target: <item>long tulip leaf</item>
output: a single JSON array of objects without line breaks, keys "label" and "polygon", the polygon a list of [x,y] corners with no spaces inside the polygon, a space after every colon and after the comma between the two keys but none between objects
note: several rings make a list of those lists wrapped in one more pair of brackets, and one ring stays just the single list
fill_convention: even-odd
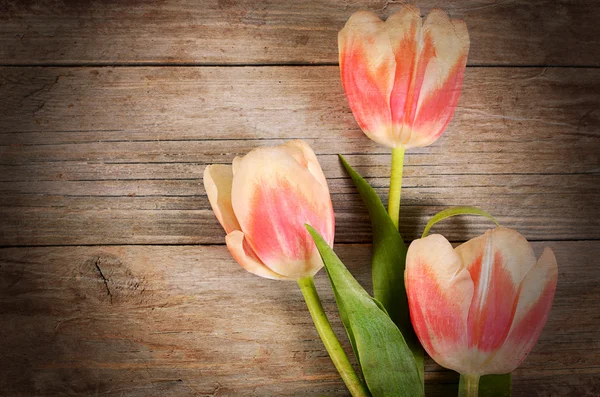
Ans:
[{"label": "long tulip leaf", "polygon": [[417,362],[421,379],[424,379],[423,366],[423,350],[415,334],[411,323],[404,281],[404,273],[407,248],[400,234],[394,225],[379,197],[371,186],[350,166],[340,154],[340,160],[353,181],[369,212],[373,233],[372,277],[374,298],[378,300],[384,306],[394,323],[398,326]]},{"label": "long tulip leaf", "polygon": [[347,320],[351,325],[351,330],[363,375],[366,383],[373,397],[393,396],[397,397],[408,396],[423,396],[423,385],[420,378],[415,360],[398,328],[390,318],[361,286],[347,269],[327,243],[314,228],[306,225],[317,247],[322,258],[331,283],[335,291],[336,302],[345,308]]},{"label": "long tulip leaf", "polygon": [[355,356],[360,368],[361,366],[359,353],[356,347],[356,342],[351,322],[348,315],[348,310],[345,305],[344,300],[340,298],[339,294],[335,285],[331,283],[332,288],[336,301],[338,308],[339,313],[347,333]]}]

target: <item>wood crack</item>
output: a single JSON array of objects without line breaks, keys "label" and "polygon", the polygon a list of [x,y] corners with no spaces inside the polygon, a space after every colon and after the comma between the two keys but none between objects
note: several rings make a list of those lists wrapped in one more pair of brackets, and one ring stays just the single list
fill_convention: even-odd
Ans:
[{"label": "wood crack", "polygon": [[110,301],[111,306],[113,302],[112,298],[112,294],[109,286],[108,283],[109,280],[105,277],[99,264],[100,262],[100,258],[99,256],[96,260],[95,265],[97,271],[104,284],[106,291]]},{"label": "wood crack", "polygon": [[44,84],[39,88],[37,88],[26,94],[22,97],[21,102],[22,107],[27,100],[37,101],[35,108],[32,112],[33,117],[34,116],[45,107],[46,99],[42,98],[39,98],[39,95],[44,92],[49,92],[59,81],[61,77],[65,77],[68,75],[58,74],[53,81]]}]

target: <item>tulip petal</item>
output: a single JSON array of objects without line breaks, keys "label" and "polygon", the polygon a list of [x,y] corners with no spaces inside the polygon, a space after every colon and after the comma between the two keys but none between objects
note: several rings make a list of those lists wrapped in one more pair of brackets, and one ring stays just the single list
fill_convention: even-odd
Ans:
[{"label": "tulip petal", "polygon": [[227,233],[229,233],[235,230],[240,230],[240,226],[233,211],[231,200],[231,195],[233,176],[232,167],[227,165],[216,164],[214,165],[208,165],[205,169],[203,179],[205,189],[212,208],[215,215]]},{"label": "tulip petal", "polygon": [[527,272],[535,265],[536,260],[531,247],[524,237],[514,230],[498,227],[457,247],[456,251],[467,268],[474,283],[474,295],[469,312],[467,333],[473,356],[470,360],[474,368],[478,370],[485,366],[495,351],[501,347],[507,336],[514,318],[518,301],[520,285]]},{"label": "tulip petal", "polygon": [[446,13],[438,9],[432,9],[423,24],[423,33],[420,53],[414,80],[414,95],[418,100],[407,116],[407,123],[412,129],[413,137],[405,146],[409,148],[429,145],[439,138],[451,120],[459,99],[464,75],[470,42],[466,24],[462,21],[449,19]]},{"label": "tulip petal", "polygon": [[330,196],[327,187],[322,185],[308,169],[289,154],[289,148],[275,147],[263,147],[252,151],[241,160],[234,179],[232,191],[233,200],[232,204],[238,220],[249,244],[263,263],[277,273],[291,278],[295,278],[315,273],[322,267],[322,263],[312,239],[305,228],[304,224],[311,224],[332,245],[334,234],[334,219]]},{"label": "tulip petal", "polygon": [[556,259],[551,249],[546,248],[537,263],[527,274],[521,286],[518,304],[509,335],[502,347],[486,369],[486,373],[507,373],[513,371],[522,362],[533,347],[539,337],[549,315],[556,288],[558,272]]},{"label": "tulip petal", "polygon": [[394,80],[395,61],[385,23],[378,18],[373,12],[359,11],[352,15],[338,35],[339,59],[342,84],[344,88],[351,109],[358,123],[365,134],[375,141],[390,147],[395,147],[396,143],[392,140],[391,127],[390,96],[393,88]]},{"label": "tulip petal", "polygon": [[233,159],[232,164],[232,169],[233,175],[235,175],[241,161],[243,157],[237,156]]},{"label": "tulip petal", "polygon": [[308,144],[302,140],[293,140],[284,144],[283,147],[292,149],[290,153],[301,165],[305,166],[323,187],[329,192],[326,178],[315,154]]},{"label": "tulip petal", "polygon": [[413,242],[408,249],[405,276],[405,282],[410,310],[411,320],[421,343],[430,356],[442,366],[461,372],[465,370],[465,355],[468,354],[466,329],[467,325],[467,316],[474,289],[470,274],[462,265],[461,260],[450,244],[443,236],[435,234]]},{"label": "tulip petal", "polygon": [[393,141],[406,145],[411,137],[411,127],[405,122],[411,121],[414,116],[418,97],[415,93],[415,72],[420,53],[422,30],[422,21],[419,9],[413,5],[404,5],[401,10],[388,18],[386,25],[396,64],[393,89],[390,100],[393,124]]},{"label": "tulip petal", "polygon": [[234,258],[243,268],[249,272],[264,278],[279,280],[284,280],[288,278],[274,272],[266,266],[260,261],[247,243],[244,237],[244,233],[238,230],[229,233],[226,237],[226,243],[230,252]]}]

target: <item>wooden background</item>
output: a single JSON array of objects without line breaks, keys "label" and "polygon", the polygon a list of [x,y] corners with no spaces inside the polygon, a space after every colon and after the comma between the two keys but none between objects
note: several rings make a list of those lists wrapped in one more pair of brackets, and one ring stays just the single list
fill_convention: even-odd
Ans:
[{"label": "wooden background", "polygon": [[[346,392],[315,331],[296,285],[264,280],[242,271],[224,247],[224,234],[210,209],[200,178],[206,163],[225,163],[257,146],[277,144],[292,138],[303,138],[315,149],[329,182],[336,214],[336,250],[362,283],[369,285],[370,226],[365,209],[335,155],[342,152],[387,201],[390,152],[368,140],[357,127],[342,91],[337,63],[337,34],[353,11],[366,7],[384,18],[399,9],[401,1],[314,1],[187,0],[0,1],[0,396],[347,396]],[[559,264],[559,282],[553,311],[537,346],[514,375],[514,396],[600,396],[600,272],[597,259],[600,255],[600,3],[595,0],[472,0],[440,2],[425,0],[418,3],[425,15],[436,4],[469,24],[471,51],[459,108],[444,136],[432,146],[407,152],[400,228],[409,241],[417,237],[430,216],[451,205],[476,205],[493,213],[503,225],[517,229],[532,242],[538,255],[546,245],[554,248]],[[474,236],[491,226],[484,219],[467,217],[443,223],[435,228],[456,243]],[[426,362],[427,396],[454,396],[457,376],[430,361]],[[344,337],[324,273],[316,281],[339,336]]]}]

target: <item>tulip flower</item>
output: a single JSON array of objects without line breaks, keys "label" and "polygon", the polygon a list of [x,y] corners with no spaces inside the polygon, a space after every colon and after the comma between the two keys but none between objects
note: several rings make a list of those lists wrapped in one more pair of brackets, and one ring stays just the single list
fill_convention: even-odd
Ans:
[{"label": "tulip flower", "polygon": [[297,281],[317,330],[333,362],[353,397],[368,397],[368,391],[350,363],[325,314],[315,287],[313,277],[324,265],[312,238],[304,225],[312,225],[331,247],[334,237],[334,215],[326,178],[312,149],[304,141],[296,140],[277,147],[263,147],[255,149],[245,156],[235,158],[232,165],[208,165],[204,172],[204,184],[212,209],[227,234],[225,240],[228,248],[235,260],[246,270],[264,278]]},{"label": "tulip flower", "polygon": [[248,271],[264,278],[295,280],[315,274],[323,265],[315,245],[304,225],[309,224],[321,233],[329,244],[333,245],[334,233],[334,216],[327,183],[314,152],[304,141],[296,140],[277,147],[263,147],[255,149],[245,156],[235,158],[232,165],[208,165],[204,172],[204,184],[210,203],[217,218],[227,233],[226,244],[232,255],[240,265]]},{"label": "tulip flower", "polygon": [[414,241],[408,249],[405,276],[405,280],[411,319],[416,333],[427,353],[439,364],[463,374],[475,395],[479,377],[486,374],[502,374],[511,372],[522,362],[533,347],[541,332],[549,315],[557,283],[557,262],[551,249],[546,248],[538,261],[530,245],[523,236],[514,230],[498,227],[455,248],[442,235],[433,235]]},{"label": "tulip flower", "polygon": [[466,24],[462,21],[449,19],[446,13],[434,8],[423,22],[419,10],[415,5],[404,5],[400,11],[392,15],[384,22],[371,12],[359,11],[352,15],[338,35],[339,59],[342,83],[351,109],[360,127],[369,138],[392,149],[392,167],[389,192],[388,211],[394,225],[398,227],[403,164],[405,149],[430,145],[439,138],[451,120],[458,102],[464,75],[470,42]]},{"label": "tulip flower", "polygon": [[432,10],[423,22],[417,6],[405,5],[401,10],[383,22],[372,12],[360,11],[353,14],[338,35],[339,59],[342,83],[352,111],[361,128],[369,138],[391,148],[402,147],[407,148],[427,146],[439,138],[452,118],[460,94],[469,48],[469,37],[466,25],[463,21],[449,19],[446,13],[438,9]]}]

